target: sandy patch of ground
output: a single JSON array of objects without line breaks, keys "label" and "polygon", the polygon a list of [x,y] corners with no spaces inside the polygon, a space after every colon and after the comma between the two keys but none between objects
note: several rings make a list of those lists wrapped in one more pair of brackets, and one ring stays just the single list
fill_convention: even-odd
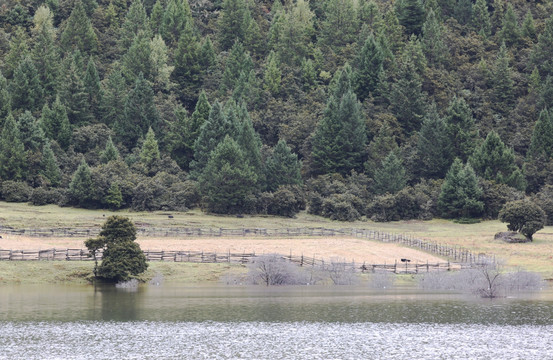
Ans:
[{"label": "sandy patch of ground", "polygon": [[[233,253],[274,253],[300,255],[322,259],[340,258],[348,261],[365,262],[374,264],[399,262],[401,258],[407,258],[413,262],[426,263],[444,262],[444,260],[427,253],[398,245],[378,242],[355,238],[341,237],[311,238],[235,238],[231,237],[223,238],[197,238],[193,239],[159,238],[144,237],[137,240],[143,250],[176,250],[214,252],[225,253],[229,251]],[[55,248],[84,248],[83,238],[37,238],[2,234],[0,241],[0,249],[14,249],[37,250]]]}]

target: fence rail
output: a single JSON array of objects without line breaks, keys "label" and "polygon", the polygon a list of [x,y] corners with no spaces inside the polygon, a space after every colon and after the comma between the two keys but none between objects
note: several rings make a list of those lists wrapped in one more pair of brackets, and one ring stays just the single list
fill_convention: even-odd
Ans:
[{"label": "fence rail", "polygon": [[[445,271],[471,267],[475,264],[448,262],[427,263],[411,262],[397,262],[386,264],[376,264],[362,263],[353,261],[349,262],[338,260],[326,260],[302,255],[297,256],[291,255],[278,255],[282,258],[304,267],[315,267],[322,270],[328,269],[339,265],[345,270],[352,270],[364,272],[389,272],[398,274],[405,273],[412,274],[424,272]],[[168,262],[213,263],[232,263],[245,264],[250,262],[260,255],[254,252],[233,253],[229,251],[224,253],[219,253],[199,251],[158,251],[144,250],[147,261]],[[87,249],[58,249],[36,250],[0,250],[0,261],[93,261],[94,259]],[[97,256],[98,261],[102,259],[102,252],[98,251]]]},{"label": "fence rail", "polygon": [[[418,239],[410,235],[388,233],[375,230],[346,228],[337,229],[323,228],[282,228],[278,229],[254,228],[229,229],[223,228],[184,228],[180,227],[168,228],[138,227],[137,232],[138,236],[179,237],[230,237],[235,236],[239,237],[256,236],[281,237],[296,237],[349,236],[390,243],[396,243],[406,246],[420,249],[424,251],[448,258],[456,262],[467,263],[495,262],[495,257],[484,254],[474,254],[470,250],[456,246],[445,245],[426,239]],[[0,233],[14,235],[23,235],[33,237],[93,237],[99,234],[100,228],[80,229],[63,228],[47,229],[16,229],[0,226]],[[66,257],[81,257],[80,253]],[[22,257],[27,256],[23,253]]]}]

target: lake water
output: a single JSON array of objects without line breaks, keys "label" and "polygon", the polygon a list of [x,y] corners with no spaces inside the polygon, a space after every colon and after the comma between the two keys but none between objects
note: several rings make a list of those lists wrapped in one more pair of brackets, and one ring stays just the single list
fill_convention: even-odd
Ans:
[{"label": "lake water", "polygon": [[549,290],[540,293],[490,301],[455,294],[421,293],[413,289],[376,291],[361,287],[226,287],[189,287],[173,285],[140,287],[136,292],[111,287],[15,286],[0,286],[0,359],[358,359],[553,359],[553,292]]}]

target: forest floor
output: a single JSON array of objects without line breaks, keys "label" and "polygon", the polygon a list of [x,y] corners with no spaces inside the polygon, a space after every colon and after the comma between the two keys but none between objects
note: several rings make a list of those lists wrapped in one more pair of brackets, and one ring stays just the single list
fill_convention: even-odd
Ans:
[{"label": "forest floor", "polygon": [[[170,227],[237,228],[348,228],[370,229],[397,234],[408,234],[420,239],[428,239],[446,245],[465,247],[474,253],[493,254],[511,268],[519,268],[540,273],[546,278],[553,279],[553,227],[549,226],[535,234],[533,242],[521,244],[508,244],[494,238],[495,233],[506,230],[506,225],[497,221],[485,221],[475,224],[458,224],[448,220],[436,219],[429,221],[403,221],[384,223],[377,223],[369,221],[344,222],[334,221],[302,212],[294,219],[270,216],[218,216],[205,214],[198,210],[183,212],[144,212],[92,210],[59,207],[54,205],[38,206],[0,202],[0,225],[26,229],[47,228],[99,228],[107,216],[114,215],[127,216],[140,226],[164,228]],[[244,238],[235,237],[210,239],[202,237],[178,239],[168,238],[140,237],[138,241],[143,249],[218,251],[269,253],[274,252],[323,258],[337,257],[349,260],[388,263],[404,257],[423,262],[437,260],[434,256],[423,252],[392,244],[387,244],[361,239],[342,237],[310,238],[303,237],[291,238],[248,237]],[[24,249],[82,247],[83,238],[37,238],[4,235],[0,242],[0,248]]]}]

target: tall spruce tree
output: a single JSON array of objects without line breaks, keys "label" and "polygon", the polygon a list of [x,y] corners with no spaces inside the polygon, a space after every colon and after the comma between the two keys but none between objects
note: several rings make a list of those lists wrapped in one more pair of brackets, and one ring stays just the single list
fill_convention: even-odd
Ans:
[{"label": "tall spruce tree", "polygon": [[150,36],[151,32],[148,19],[142,0],[133,0],[127,12],[123,23],[119,31],[118,44],[121,52],[126,52],[139,32],[147,33],[146,37]]},{"label": "tall spruce tree", "polygon": [[279,24],[280,28],[277,45],[274,49],[278,52],[279,56],[281,62],[290,65],[299,65],[303,59],[311,55],[313,46],[312,41],[315,32],[314,27],[314,22],[315,14],[312,12],[308,1],[304,0],[297,0],[294,4],[290,4],[287,10],[279,18],[279,22],[282,18],[282,24]]},{"label": "tall spruce tree", "polygon": [[29,42],[28,35],[24,28],[18,27],[14,32],[14,34],[11,38],[9,44],[9,49],[3,60],[2,68],[5,76],[9,79],[13,78],[14,73],[22,59],[29,55]]},{"label": "tall spruce tree", "polygon": [[114,144],[111,136],[109,136],[104,149],[101,154],[100,157],[101,162],[105,164],[109,163],[111,161],[117,160],[119,157],[119,152],[117,149]]},{"label": "tall spruce tree", "polygon": [[59,97],[57,97],[51,108],[46,104],[44,106],[42,110],[41,121],[40,119],[46,137],[52,140],[56,140],[61,147],[65,150],[69,147],[71,136],[71,129],[65,106],[60,101]]},{"label": "tall spruce tree", "polygon": [[49,140],[48,142],[47,140],[43,147],[42,152],[42,158],[41,163],[42,167],[41,171],[43,176],[48,180],[51,185],[55,187],[59,185],[61,181],[61,174],[58,162],[51,148]]},{"label": "tall spruce tree", "polygon": [[270,92],[274,95],[277,95],[279,92],[281,81],[282,73],[279,66],[279,62],[275,52],[271,51],[267,59],[267,63],[264,75],[264,88]]},{"label": "tall spruce tree", "polygon": [[15,181],[24,179],[25,175],[26,165],[25,151],[23,143],[20,136],[19,127],[13,116],[10,113],[5,120],[4,125],[0,137],[0,179],[4,181],[9,180],[13,180]]},{"label": "tall spruce tree", "polygon": [[151,127],[150,127],[145,137],[140,154],[140,159],[141,163],[145,166],[146,170],[149,174],[153,174],[154,170],[158,167],[156,166],[161,158],[158,143],[156,139],[155,134]]},{"label": "tall spruce tree", "polygon": [[537,158],[541,156],[548,158],[553,157],[553,121],[552,117],[547,109],[543,109],[540,113],[539,117],[534,127],[527,155],[531,158]]},{"label": "tall spruce tree", "polygon": [[342,70],[338,70],[332,94],[327,104],[323,117],[318,124],[312,138],[312,164],[314,173],[318,174],[339,173],[347,176],[352,170],[361,171],[363,164],[364,153],[366,142],[365,123],[360,105],[352,88],[352,71],[350,66],[346,64]]},{"label": "tall spruce tree", "polygon": [[218,26],[219,32],[219,42],[222,49],[225,50],[230,49],[236,41],[244,42],[246,33],[252,19],[250,11],[248,7],[248,2],[241,0],[224,0],[219,18],[219,22]]},{"label": "tall spruce tree", "polygon": [[205,169],[200,179],[200,189],[206,209],[210,212],[216,213],[231,214],[242,213],[251,211],[248,205],[251,196],[257,182],[257,177],[255,172],[249,164],[240,147],[231,137],[226,136],[222,141],[211,153]]},{"label": "tall spruce tree", "polygon": [[534,42],[537,38],[537,34],[536,30],[533,16],[531,11],[528,11],[523,21],[522,28],[522,36],[527,38]]},{"label": "tall spruce tree", "polygon": [[168,46],[173,47],[179,42],[179,38],[181,34],[187,26],[191,28],[193,27],[193,21],[190,6],[188,0],[168,0],[165,10],[162,17],[160,32]]},{"label": "tall spruce tree", "polygon": [[421,0],[400,0],[396,2],[396,8],[397,16],[401,25],[404,26],[406,34],[409,35],[413,34],[418,35],[421,33],[423,24],[425,20],[425,10],[423,4]]},{"label": "tall spruce tree", "polygon": [[357,12],[357,4],[352,0],[326,0],[323,5],[325,12],[325,16],[320,25],[320,38],[321,42],[333,48],[335,52],[339,52],[346,45],[351,43],[356,40],[356,35],[359,29],[359,20]]},{"label": "tall spruce tree", "polygon": [[504,42],[502,43],[494,65],[494,70],[492,79],[493,85],[495,104],[495,109],[504,113],[505,113],[514,106],[513,99],[514,101],[514,82],[512,78],[512,72],[509,63],[509,56]]},{"label": "tall spruce tree", "polygon": [[128,83],[133,83],[141,72],[145,79],[152,82],[153,65],[151,61],[151,54],[152,52],[150,39],[148,34],[142,31],[140,31],[134,38],[132,43],[123,57],[121,70]]},{"label": "tall spruce tree", "polygon": [[30,111],[25,111],[19,116],[17,120],[20,134],[21,141],[22,141],[26,150],[32,152],[37,153],[41,151],[43,146],[46,141],[46,137],[41,125],[32,114]]},{"label": "tall spruce tree", "polygon": [[394,194],[403,189],[407,183],[407,175],[401,159],[397,156],[395,151],[391,151],[382,162],[380,167],[375,171],[373,179],[374,180],[373,189],[374,193],[381,195],[385,193]]},{"label": "tall spruce tree", "polygon": [[65,51],[79,50],[83,53],[88,55],[97,53],[98,47],[98,40],[95,32],[81,0],[76,0],[74,3],[74,7],[64,29],[60,39],[61,44]]},{"label": "tall spruce tree", "polygon": [[363,46],[360,51],[357,58],[356,67],[354,74],[355,80],[355,91],[360,101],[364,101],[372,92],[373,96],[378,87],[378,83],[381,77],[381,73],[383,72],[384,56],[379,43],[375,39],[372,32],[365,41]]},{"label": "tall spruce tree", "polygon": [[88,99],[87,89],[85,88],[83,67],[81,62],[82,60],[80,51],[75,51],[73,55],[65,59],[63,68],[64,76],[60,91],[60,97],[63,101],[66,108],[67,114],[69,121],[72,125],[80,126],[89,124],[93,117]]},{"label": "tall spruce tree", "polygon": [[14,74],[14,78],[11,84],[10,90],[11,94],[11,107],[15,110],[27,110],[34,111],[40,108],[43,102],[43,91],[37,69],[28,55],[21,61]]},{"label": "tall spruce tree", "polygon": [[201,48],[197,37],[193,34],[193,30],[191,24],[186,26],[180,37],[176,51],[174,55],[174,61],[175,67],[171,75],[172,81],[178,85],[179,92],[179,97],[183,103],[190,107],[196,102],[199,90],[202,82]]},{"label": "tall spruce tree", "polygon": [[83,81],[85,91],[87,96],[88,104],[90,106],[89,111],[94,117],[96,119],[101,119],[101,108],[103,104],[103,90],[101,86],[99,76],[96,67],[95,63],[91,57],[88,62],[86,72]]},{"label": "tall spruce tree", "polygon": [[48,26],[43,26],[37,36],[37,38],[31,53],[31,57],[39,75],[40,82],[44,90],[44,96],[46,101],[51,101],[56,95],[60,72],[60,61],[59,50],[55,43],[55,31]]},{"label": "tall spruce tree", "polygon": [[102,107],[102,119],[103,123],[109,126],[113,126],[113,124],[124,122],[124,112],[120,110],[124,108],[127,91],[125,80],[120,70],[113,70],[108,77],[106,83]]},{"label": "tall spruce tree", "polygon": [[296,154],[295,155],[286,143],[287,141],[280,139],[266,160],[266,176],[267,190],[273,192],[277,190],[280,185],[300,185],[302,181],[300,170],[301,170],[301,165]]},{"label": "tall spruce tree", "polygon": [[242,103],[236,107],[237,119],[237,131],[236,141],[243,152],[245,159],[255,172],[260,183],[264,181],[264,172],[262,166],[261,150],[262,144],[259,136],[255,131],[251,119],[244,103]]},{"label": "tall spruce tree", "polygon": [[453,155],[464,161],[468,160],[474,149],[476,140],[478,133],[472,113],[471,109],[463,98],[454,97],[450,102],[445,116],[445,120],[447,125],[450,142],[453,148]]},{"label": "tall spruce tree", "polygon": [[473,169],[468,163],[464,166],[461,160],[457,158],[453,163],[450,168],[441,187],[441,191],[438,198],[438,206],[444,217],[449,218],[472,218],[480,216],[483,210],[484,204],[480,199],[482,195],[482,191],[478,184],[476,176]]},{"label": "tall spruce tree", "polygon": [[443,41],[442,27],[435,14],[433,9],[430,9],[425,22],[422,28],[422,46],[427,59],[429,63],[438,66],[443,65],[447,57],[448,50]]},{"label": "tall spruce tree", "polygon": [[520,41],[521,35],[516,15],[513,8],[512,4],[509,4],[506,11],[503,19],[501,33],[500,32],[501,40],[509,47],[518,45]]},{"label": "tall spruce tree", "polygon": [[530,57],[531,64],[537,67],[542,77],[546,77],[548,75],[553,75],[553,58],[551,55],[553,52],[553,13],[546,21],[544,30],[538,37],[538,41],[532,49]]},{"label": "tall spruce tree", "polygon": [[419,133],[417,145],[417,154],[420,165],[418,169],[421,176],[425,178],[432,178],[439,179],[445,176],[453,160],[453,151],[451,142],[449,137],[447,124],[438,114],[434,103],[430,108],[424,119]]},{"label": "tall spruce tree", "polygon": [[486,0],[476,0],[475,4],[472,7],[472,23],[474,28],[482,37],[486,38],[491,35],[491,23],[490,16],[488,8],[488,4]]},{"label": "tall spruce tree", "polygon": [[242,73],[247,74],[254,68],[253,62],[248,52],[246,51],[241,43],[237,41],[233,46],[227,59],[223,76],[221,87],[223,91],[234,89]]},{"label": "tall spruce tree", "polygon": [[69,187],[69,194],[71,198],[71,202],[81,207],[91,207],[95,204],[93,203],[95,190],[94,185],[92,179],[91,171],[88,165],[84,159],[83,159],[75,172],[72,177]]},{"label": "tall spruce tree", "polygon": [[2,128],[5,119],[11,111],[11,95],[9,91],[8,84],[6,79],[0,70],[0,128]]}]

